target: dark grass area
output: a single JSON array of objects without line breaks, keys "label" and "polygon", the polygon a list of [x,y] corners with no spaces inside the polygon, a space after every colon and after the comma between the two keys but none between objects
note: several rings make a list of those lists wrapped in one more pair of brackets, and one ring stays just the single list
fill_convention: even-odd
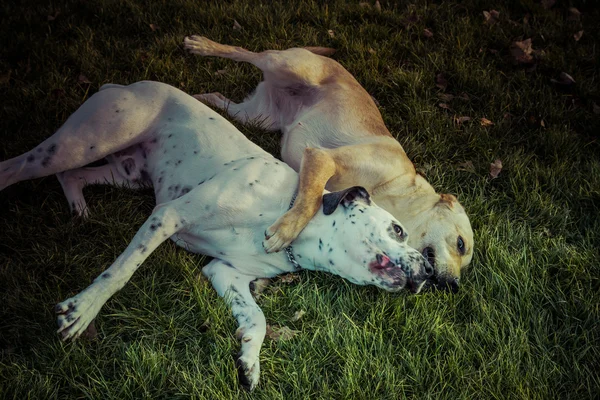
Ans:
[{"label": "dark grass area", "polygon": [[[599,9],[594,1],[560,1],[547,11],[537,1],[381,2],[382,11],[343,2],[207,2],[183,0],[157,2],[100,0],[82,1],[2,3],[0,31],[0,161],[21,154],[52,134],[80,104],[106,82],[126,84],[145,79],[164,81],[192,94],[216,91],[240,101],[260,80],[260,72],[250,65],[186,55],[181,46],[184,35],[195,34],[258,51],[299,46],[330,46],[338,50],[334,58],[347,68],[378,101],[386,123],[418,168],[440,192],[456,193],[470,214],[475,233],[476,253],[459,294],[396,295],[353,285],[333,276],[305,272],[295,284],[277,283],[258,299],[269,324],[287,326],[300,332],[293,339],[279,343],[266,339],[261,356],[262,382],[253,394],[239,390],[233,359],[239,347],[232,315],[207,282],[197,277],[206,259],[166,243],[154,253],[123,290],[106,304],[96,322],[100,339],[62,345],[55,333],[53,305],[83,289],[120,254],[154,206],[151,192],[98,187],[85,189],[92,216],[88,221],[72,220],[57,179],[51,177],[17,184],[0,192],[0,398],[305,398],[596,398],[599,392],[600,326],[600,252],[600,116],[593,107],[600,104]],[[535,68],[512,64],[510,44],[529,37],[540,54]],[[251,127],[239,127],[249,138],[278,156],[279,135]],[[449,82],[445,93],[469,96],[445,101],[434,77],[441,72]],[[494,26],[484,25],[483,10],[498,9],[500,19]],[[489,166],[497,158],[504,164],[498,179],[489,179]],[[566,86],[551,82],[565,71],[576,81]],[[581,10],[580,21],[569,20],[571,5]],[[455,115],[473,118],[462,125],[454,122]],[[298,309],[307,312],[298,322],[291,319]],[[482,116],[494,122],[494,126],[480,126]],[[581,29],[585,32],[577,43],[572,36]],[[430,39],[423,36],[425,27],[435,34]],[[439,102],[447,102],[451,110],[440,109]],[[243,30],[232,30],[234,18]],[[82,74],[92,83],[79,82]]]}]

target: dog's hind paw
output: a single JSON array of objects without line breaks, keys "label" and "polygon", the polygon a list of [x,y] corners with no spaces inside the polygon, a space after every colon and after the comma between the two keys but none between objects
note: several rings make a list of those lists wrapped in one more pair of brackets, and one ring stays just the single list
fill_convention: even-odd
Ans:
[{"label": "dog's hind paw", "polygon": [[236,362],[236,366],[238,370],[238,375],[240,384],[245,390],[252,391],[257,385],[259,380],[260,370],[260,365],[258,359],[254,360],[246,360],[243,356],[238,358]]}]

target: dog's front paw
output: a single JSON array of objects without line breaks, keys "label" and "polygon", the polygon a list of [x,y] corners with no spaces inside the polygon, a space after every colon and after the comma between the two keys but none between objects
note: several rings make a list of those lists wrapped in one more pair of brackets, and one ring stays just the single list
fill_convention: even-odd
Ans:
[{"label": "dog's front paw", "polygon": [[304,225],[300,223],[300,219],[290,214],[286,214],[281,217],[265,231],[265,239],[263,242],[263,246],[266,252],[269,253],[277,252],[289,246],[298,236],[304,227]]},{"label": "dog's front paw", "polygon": [[258,358],[251,360],[241,356],[236,360],[236,366],[238,370],[238,374],[240,385],[245,389],[251,391],[257,386],[259,380],[260,370],[260,366]]},{"label": "dog's front paw", "polygon": [[84,333],[97,314],[100,308],[95,302],[89,301],[83,296],[79,294],[56,305],[55,312],[58,314],[57,321],[59,329],[56,332],[60,334],[63,341],[70,339],[75,340]]}]

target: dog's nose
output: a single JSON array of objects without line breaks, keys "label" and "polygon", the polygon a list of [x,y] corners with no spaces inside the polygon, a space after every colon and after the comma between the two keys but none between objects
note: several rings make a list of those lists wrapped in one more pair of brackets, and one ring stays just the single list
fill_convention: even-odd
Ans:
[{"label": "dog's nose", "polygon": [[448,287],[450,291],[454,294],[458,293],[459,289],[459,280],[460,279],[456,278],[455,279],[450,282],[449,281]]},{"label": "dog's nose", "polygon": [[434,269],[429,262],[425,261],[424,261],[422,265],[422,271],[423,275],[427,278],[431,277],[434,273]]}]

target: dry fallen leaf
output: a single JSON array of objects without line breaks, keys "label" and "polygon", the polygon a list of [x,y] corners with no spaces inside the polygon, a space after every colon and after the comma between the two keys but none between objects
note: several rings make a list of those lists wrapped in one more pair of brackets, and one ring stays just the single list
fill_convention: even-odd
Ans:
[{"label": "dry fallen leaf", "polygon": [[80,74],[78,78],[79,83],[91,84],[92,83],[85,75],[81,74]]},{"label": "dry fallen leaf", "polygon": [[567,10],[569,11],[569,16],[567,19],[567,20],[576,22],[580,21],[581,16],[581,12],[576,8],[575,7],[571,7]]},{"label": "dry fallen leaf", "polygon": [[573,36],[575,40],[575,41],[579,41],[581,38],[584,32],[585,31],[581,30],[577,32],[573,35]]},{"label": "dry fallen leaf", "polygon": [[513,57],[515,63],[532,63],[534,60],[532,53],[533,53],[531,38],[521,41],[517,41],[512,44],[510,48],[511,53]]},{"label": "dry fallen leaf", "polygon": [[160,27],[154,24],[149,24],[150,29],[154,32],[155,31],[160,29]]},{"label": "dry fallen leaf", "polygon": [[470,99],[470,98],[467,93],[464,92],[459,95],[455,97],[457,98],[465,101],[469,101]]},{"label": "dry fallen leaf", "polygon": [[455,115],[454,119],[454,122],[459,125],[472,119],[470,118],[472,117],[465,116],[457,117]]},{"label": "dry fallen leaf", "polygon": [[545,128],[546,126],[546,125],[543,119],[539,121],[541,122],[540,123],[541,127]]},{"label": "dry fallen leaf", "polygon": [[267,324],[266,331],[266,336],[270,338],[271,340],[276,341],[289,340],[299,333],[301,331],[291,330],[288,326],[278,327],[273,327]]},{"label": "dry fallen leaf", "polygon": [[376,52],[373,48],[369,48],[368,50],[370,54],[375,54]]},{"label": "dry fallen leaf", "polygon": [[289,274],[281,275],[279,277],[280,282],[285,283],[291,283],[300,279],[300,277],[298,274],[288,273]]},{"label": "dry fallen leaf", "polygon": [[381,6],[379,0],[377,0],[375,3],[374,7],[377,11],[381,11]]},{"label": "dry fallen leaf", "polygon": [[558,80],[552,79],[551,78],[551,82],[563,85],[570,85],[575,83],[575,80],[570,75],[565,72],[561,72],[561,73]]},{"label": "dry fallen leaf", "polygon": [[449,105],[445,103],[439,103],[438,105],[440,108],[449,110],[451,109]]},{"label": "dry fallen leaf", "polygon": [[498,22],[499,16],[499,12],[495,10],[490,10],[489,12],[487,11],[483,11],[484,18],[486,24],[492,25]]},{"label": "dry fallen leaf", "polygon": [[335,36],[334,31],[330,29],[327,31],[329,36],[332,38],[336,37]]},{"label": "dry fallen leaf", "polygon": [[432,31],[426,28],[423,32],[423,36],[427,38],[430,38],[434,36],[433,32],[430,32]]},{"label": "dry fallen leaf", "polygon": [[480,121],[481,126],[490,126],[495,124],[487,118],[481,118]]},{"label": "dry fallen leaf", "polygon": [[250,288],[251,292],[255,295],[258,295],[262,293],[268,287],[270,283],[270,279],[266,278],[260,278],[253,280],[250,284]]},{"label": "dry fallen leaf", "polygon": [[600,114],[600,106],[598,105],[594,102],[593,103],[593,110],[594,114]]},{"label": "dry fallen leaf", "polygon": [[220,76],[226,74],[227,72],[227,70],[225,69],[221,69],[217,70],[214,74],[217,76]]},{"label": "dry fallen leaf", "polygon": [[295,312],[293,317],[292,320],[293,321],[297,321],[305,315],[307,313],[303,310],[300,310]]},{"label": "dry fallen leaf", "polygon": [[233,30],[238,31],[242,30],[242,26],[238,23],[238,21],[234,19]]},{"label": "dry fallen leaf", "polygon": [[443,94],[439,94],[438,96],[440,99],[441,100],[445,102],[449,102],[454,99],[455,96],[451,94],[441,93]]},{"label": "dry fallen leaf", "polygon": [[544,9],[549,9],[555,4],[556,0],[541,0],[541,4]]},{"label": "dry fallen leaf", "polygon": [[490,175],[492,179],[493,179],[497,178],[502,169],[502,162],[500,159],[496,159],[493,163],[490,164]]},{"label": "dry fallen leaf", "polygon": [[443,73],[438,73],[436,76],[436,86],[441,89],[444,90],[446,90],[448,83]]},{"label": "dry fallen leaf", "polygon": [[473,173],[475,172],[475,168],[472,162],[473,161],[466,161],[466,162],[458,164],[457,166],[457,170],[462,171],[470,172]]}]

